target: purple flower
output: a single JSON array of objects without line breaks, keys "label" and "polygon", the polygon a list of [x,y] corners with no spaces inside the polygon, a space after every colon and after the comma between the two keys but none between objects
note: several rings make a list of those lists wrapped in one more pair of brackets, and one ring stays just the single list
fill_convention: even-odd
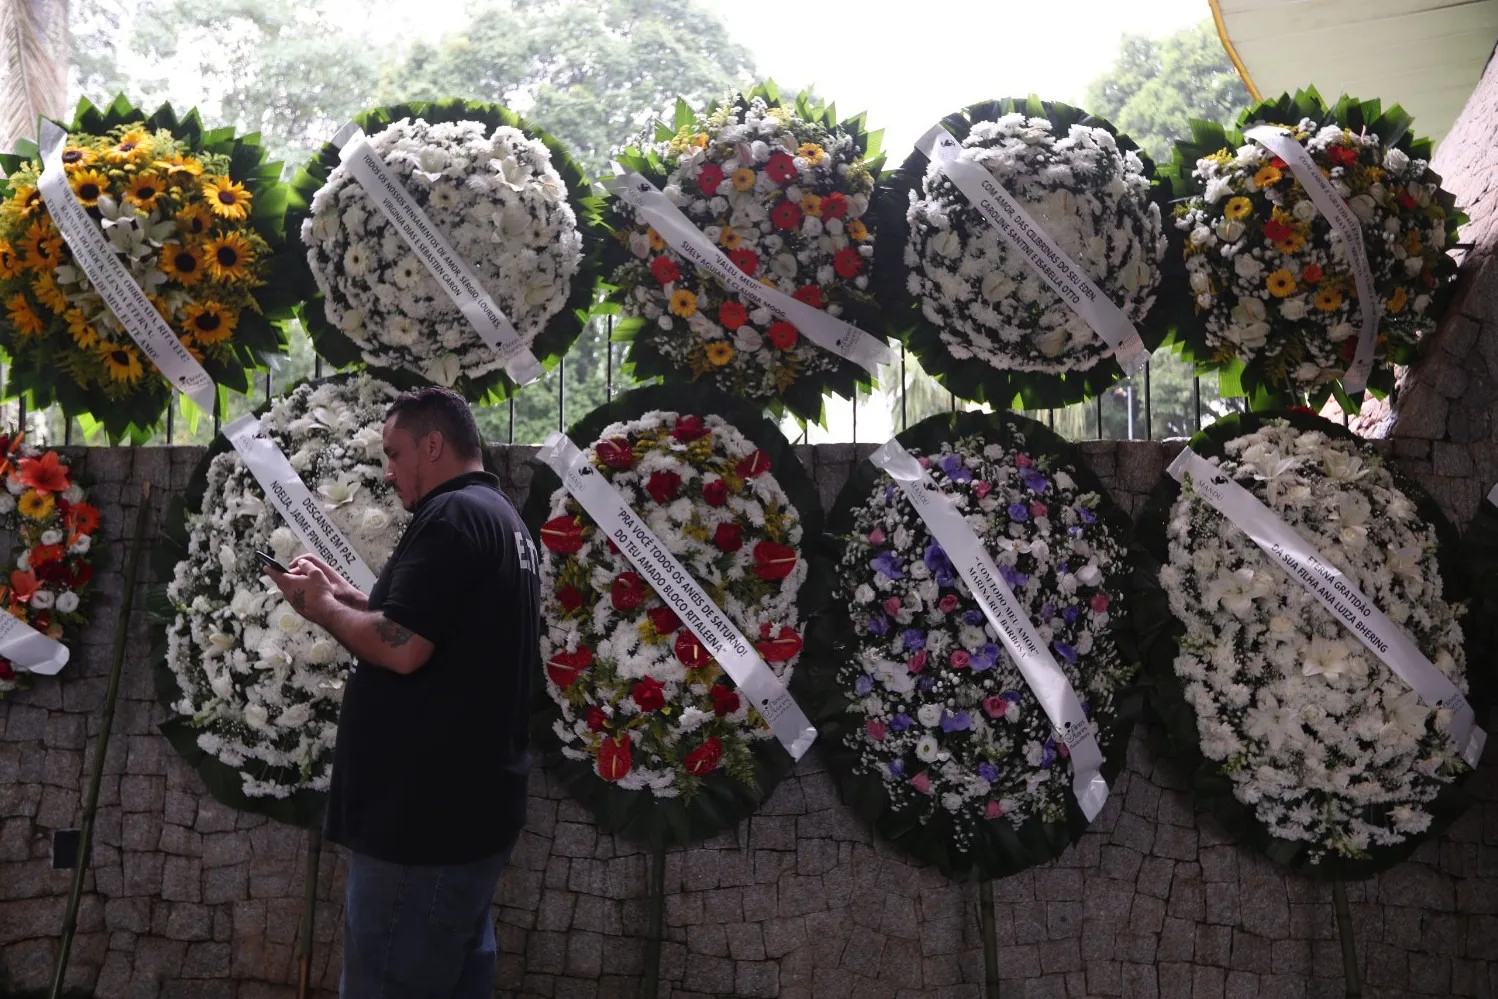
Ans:
[{"label": "purple flower", "polygon": [[1007,508],[1007,512],[1010,519],[1018,522],[1022,522],[1029,519],[1029,509],[1024,503],[1014,503]]},{"label": "purple flower", "polygon": [[939,543],[933,540],[928,546],[924,554],[923,559],[925,566],[934,573],[952,569],[952,563]]},{"label": "purple flower", "polygon": [[912,652],[925,648],[925,636],[919,629],[913,628],[905,630],[902,634],[902,639],[905,649]]},{"label": "purple flower", "polygon": [[1068,624],[1073,624],[1077,621],[1081,614],[1080,608],[1073,606],[1069,606],[1063,610],[1062,615],[1064,621]]},{"label": "purple flower", "polygon": [[1043,495],[1049,489],[1049,481],[1041,474],[1032,468],[1027,468],[1020,471],[1021,478],[1028,489],[1039,495]]},{"label": "purple flower", "polygon": [[917,688],[923,692],[929,691],[935,684],[935,679],[933,675],[929,673],[923,673],[917,681]]},{"label": "purple flower", "polygon": [[894,580],[903,579],[903,560],[894,554],[892,550],[883,551],[870,562],[871,567],[887,578]]},{"label": "purple flower", "polygon": [[949,479],[955,482],[967,482],[972,480],[972,472],[965,467],[961,455],[951,454],[941,459],[940,466]]},{"label": "purple flower", "polygon": [[993,668],[996,664],[999,652],[997,644],[987,642],[980,651],[972,654],[969,664],[969,668],[976,672],[981,672]]},{"label": "purple flower", "polygon": [[997,781],[1000,774],[999,768],[992,763],[986,761],[979,764],[977,770],[981,779],[991,784]]},{"label": "purple flower", "polygon": [[1057,576],[1063,576],[1069,572],[1069,568],[1067,562],[1062,562],[1058,564],[1056,571]]},{"label": "purple flower", "polygon": [[1080,518],[1085,524],[1093,524],[1097,523],[1097,518],[1090,508],[1084,507],[1078,507],[1077,511]]},{"label": "purple flower", "polygon": [[1073,538],[1081,538],[1085,533],[1082,527],[1073,525],[1067,529],[1068,535]]},{"label": "purple flower", "polygon": [[1055,616],[1055,607],[1053,602],[1047,601],[1040,610],[1039,617],[1042,621],[1048,620]]},{"label": "purple flower", "polygon": [[907,731],[913,723],[912,719],[907,715],[903,713],[896,713],[890,721],[891,728],[899,732]]},{"label": "purple flower", "polygon": [[881,636],[887,634],[890,628],[889,620],[882,612],[870,617],[868,622],[870,630],[875,634]]},{"label": "purple flower", "polygon": [[1019,704],[1023,698],[1021,693],[1015,690],[1009,690],[1000,695],[1013,704]]},{"label": "purple flower", "polygon": [[873,681],[871,677],[866,674],[861,674],[857,679],[855,683],[855,692],[860,696],[866,696],[873,690]]},{"label": "purple flower", "polygon": [[1017,589],[1026,585],[1029,580],[1029,576],[1020,572],[1012,566],[1006,565],[999,566],[1002,578],[1011,589]]},{"label": "purple flower", "polygon": [[902,760],[893,760],[888,765],[888,770],[891,776],[898,778],[904,776],[904,769]]},{"label": "purple flower", "polygon": [[892,484],[885,487],[885,505],[893,505],[899,490],[897,486]]},{"label": "purple flower", "polygon": [[1049,769],[1053,764],[1057,757],[1055,740],[1052,738],[1047,740],[1043,747],[1043,751],[1040,766],[1043,769]]},{"label": "purple flower", "polygon": [[969,729],[971,725],[970,715],[965,711],[959,711],[955,713],[942,712],[941,727],[944,732],[964,731]]},{"label": "purple flower", "polygon": [[962,619],[967,625],[976,626],[982,624],[984,620],[984,616],[981,610],[971,609],[963,613]]},{"label": "purple flower", "polygon": [[1055,641],[1053,647],[1057,653],[1069,664],[1076,664],[1078,660],[1078,656],[1074,647],[1063,642]]}]

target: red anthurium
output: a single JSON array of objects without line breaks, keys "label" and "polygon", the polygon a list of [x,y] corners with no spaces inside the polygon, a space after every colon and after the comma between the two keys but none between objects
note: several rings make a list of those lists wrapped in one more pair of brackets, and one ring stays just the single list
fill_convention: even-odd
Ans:
[{"label": "red anthurium", "polygon": [[793,158],[788,154],[781,151],[771,155],[764,171],[776,182],[783,184],[795,179],[797,172]]},{"label": "red anthurium", "polygon": [[679,266],[671,259],[665,256],[658,256],[651,262],[650,269],[653,277],[662,285],[668,284],[680,279],[681,273]]},{"label": "red anthurium", "polygon": [[648,598],[648,591],[645,582],[636,572],[623,572],[613,580],[610,591],[611,601],[615,610],[626,613],[639,607]]},{"label": "red anthurium", "polygon": [[713,544],[724,552],[735,552],[741,549],[743,545],[742,529],[736,524],[724,522],[718,525],[712,538]]},{"label": "red anthurium", "polygon": [[736,330],[748,321],[748,311],[742,303],[732,300],[727,300],[719,307],[719,320],[726,330]]},{"label": "red anthurium", "polygon": [[598,755],[598,775],[606,781],[616,781],[629,774],[632,764],[632,744],[628,733],[622,733],[616,737],[603,739],[600,744]]},{"label": "red anthurium", "polygon": [[740,705],[739,695],[736,691],[723,684],[715,684],[710,690],[710,695],[714,703],[714,714],[718,717],[722,717],[732,713],[738,709]]},{"label": "red anthurium", "polygon": [[757,543],[753,552],[755,563],[754,572],[759,578],[769,581],[781,580],[790,575],[799,560],[799,556],[796,550],[788,546],[772,542],[765,541]]},{"label": "red anthurium", "polygon": [[571,554],[580,550],[583,544],[581,519],[567,514],[551,519],[541,526],[540,539],[544,547],[560,554]]},{"label": "red anthurium", "polygon": [[837,274],[846,279],[850,279],[856,276],[863,268],[863,259],[858,250],[850,246],[837,252],[834,256],[834,268]]},{"label": "red anthurium", "polygon": [[728,253],[729,258],[741,271],[752,276],[757,271],[759,264],[759,258],[755,251],[741,247]]},{"label": "red anthurium", "polygon": [[762,639],[754,644],[764,662],[772,663],[789,661],[799,653],[803,646],[803,639],[795,630],[787,626],[782,626],[774,637],[770,636],[771,626],[767,623],[761,626]]},{"label": "red anthurium", "polygon": [[822,197],[821,206],[822,217],[824,220],[844,218],[849,208],[847,197],[838,192],[832,192]]},{"label": "red anthurium", "polygon": [[608,720],[607,716],[601,707],[594,705],[588,708],[586,719],[587,727],[592,731],[600,731],[605,728]]},{"label": "red anthurium", "polygon": [[549,679],[563,690],[567,689],[578,679],[581,674],[593,661],[593,651],[586,647],[580,647],[574,652],[560,652],[555,654],[547,661],[546,670]]},{"label": "red anthurium", "polygon": [[656,633],[660,635],[666,635],[672,633],[681,626],[681,622],[677,614],[669,608],[663,606],[652,608],[647,611],[647,615]]},{"label": "red anthurium", "polygon": [[771,460],[763,450],[757,449],[750,454],[741,459],[736,466],[736,473],[743,478],[753,478],[769,472],[771,468]]},{"label": "red anthurium", "polygon": [[682,480],[677,472],[669,470],[658,470],[652,473],[646,487],[647,491],[658,504],[665,504],[676,498],[679,492]]},{"label": "red anthurium", "polygon": [[712,656],[703,644],[689,631],[684,630],[677,638],[674,644],[674,652],[680,662],[689,669],[701,668],[711,661]]},{"label": "red anthurium", "polygon": [[617,470],[626,470],[632,467],[634,460],[633,447],[627,438],[621,437],[615,437],[597,442],[594,449],[597,456],[607,467]]},{"label": "red anthurium", "polygon": [[635,685],[631,693],[632,698],[641,711],[652,712],[660,709],[665,703],[663,684],[648,675],[639,680]]},{"label": "red anthurium", "polygon": [[795,299],[815,308],[823,308],[823,301],[821,289],[815,285],[805,285],[798,289],[793,295]]},{"label": "red anthurium", "polygon": [[706,776],[718,768],[721,763],[723,755],[723,746],[721,740],[715,737],[710,737],[685,757],[683,763],[688,772],[696,776]]},{"label": "red anthurium", "polygon": [[578,609],[583,603],[583,593],[571,584],[566,584],[556,590],[556,597],[564,612],[569,614]]},{"label": "red anthurium", "polygon": [[709,196],[715,196],[724,178],[723,170],[718,164],[708,163],[702,167],[697,179],[699,188]]},{"label": "red anthurium", "polygon": [[673,438],[679,441],[688,442],[699,439],[711,432],[699,415],[686,415],[679,417],[671,432]]},{"label": "red anthurium", "polygon": [[709,506],[721,506],[725,505],[729,495],[727,483],[721,479],[716,479],[703,486],[703,499]]}]

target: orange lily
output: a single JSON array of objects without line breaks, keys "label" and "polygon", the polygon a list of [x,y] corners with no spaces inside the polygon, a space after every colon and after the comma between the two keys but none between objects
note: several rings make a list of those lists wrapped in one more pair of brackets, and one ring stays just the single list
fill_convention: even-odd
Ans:
[{"label": "orange lily", "polygon": [[41,493],[61,493],[69,487],[68,470],[61,463],[56,451],[48,451],[40,458],[22,458],[19,463],[18,477],[21,482]]}]

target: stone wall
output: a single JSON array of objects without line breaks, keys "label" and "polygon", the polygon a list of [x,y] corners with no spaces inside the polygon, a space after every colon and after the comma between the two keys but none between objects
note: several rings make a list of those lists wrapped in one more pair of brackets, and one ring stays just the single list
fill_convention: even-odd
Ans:
[{"label": "stone wall", "polygon": [[[1339,996],[1340,963],[1328,888],[1282,873],[1245,850],[1194,808],[1154,729],[1144,727],[1130,746],[1128,766],[1093,830],[1058,863],[996,883],[1001,970],[1010,996]],[[813,749],[757,815],[736,830],[669,856],[662,996],[977,997],[983,964],[976,924],[977,885],[952,882],[896,853],[853,818]],[[278,997],[294,995],[294,948],[304,883],[305,833],[223,808],[154,730],[165,713],[154,703],[142,599],[138,597],[69,984],[99,997]],[[181,490],[201,451],[184,449],[76,449],[72,457],[105,511],[110,543],[101,546],[95,619],[66,672],[0,704],[0,988],[41,989],[48,980],[71,872],[49,869],[50,834],[80,822],[80,797],[99,722],[125,545],[143,480],[156,486],[153,537],[170,493]],[[529,826],[495,900],[506,996],[634,996],[643,953],[646,855],[594,829],[586,812],[538,772],[533,781]],[[1474,781],[1481,802],[1449,833],[1393,872],[1350,889],[1369,995],[1481,995],[1498,991],[1498,791],[1491,766]],[[1082,450],[1119,502],[1134,515],[1177,444],[1087,441]],[[323,856],[313,984],[336,989],[344,859],[331,849]],[[800,450],[828,504],[865,448],[832,445]],[[512,497],[524,501],[531,448],[496,452]]]}]

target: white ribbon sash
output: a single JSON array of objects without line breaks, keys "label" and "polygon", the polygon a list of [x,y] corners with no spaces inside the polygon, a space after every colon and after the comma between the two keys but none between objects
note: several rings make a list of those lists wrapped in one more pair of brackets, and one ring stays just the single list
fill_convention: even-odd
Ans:
[{"label": "white ribbon sash", "polygon": [[1488,494],[1487,497],[1488,502],[1495,506],[1498,506],[1498,484],[1495,484]]},{"label": "white ribbon sash", "polygon": [[1340,236],[1352,267],[1361,311],[1361,327],[1354,358],[1342,378],[1343,387],[1349,394],[1364,391],[1373,365],[1381,303],[1375,297],[1372,271],[1367,259],[1361,224],[1357,217],[1320,170],[1304,146],[1284,127],[1277,125],[1259,125],[1245,131],[1243,136],[1260,144],[1285,161],[1316,207]]},{"label": "white ribbon sash", "polygon": [[25,622],[6,611],[0,609],[0,655],[24,670],[41,675],[55,675],[69,662],[70,652],[66,646],[37,631]]},{"label": "white ribbon sash", "polygon": [[135,343],[177,391],[184,393],[204,414],[213,414],[217,395],[216,384],[157,311],[127,268],[123,265],[95,221],[73,194],[61,159],[68,133],[54,123],[43,119],[41,135],[44,169],[37,185],[53,221],[90,283]]},{"label": "white ribbon sash", "polygon": [[1071,308],[1112,348],[1115,359],[1128,376],[1136,373],[1151,359],[1134,324],[1053,241],[983,166],[960,157],[961,144],[939,123],[917,140],[916,147],[942,170],[973,206],[978,209],[1011,248],[1019,254]]},{"label": "white ribbon sash", "polygon": [[815,739],[818,731],[733,622],[721,611],[617,491],[563,432],[552,432],[537,457],[559,474],[566,488],[719,663],[766,721],[793,759],[800,759]]},{"label": "white ribbon sash", "polygon": [[542,367],[510,320],[484,287],[467,262],[460,257],[437,226],[388,169],[383,159],[371,148],[361,129],[350,121],[333,137],[333,144],[339,148],[341,162],[427,268],[480,337],[502,362],[509,377],[521,386],[534,382],[542,373]]},{"label": "white ribbon sash", "polygon": [[636,172],[623,170],[616,164],[617,175],[604,182],[608,190],[631,206],[638,216],[655,229],[670,249],[718,279],[725,289],[795,325],[800,332],[824,350],[850,360],[876,375],[879,366],[893,362],[895,355],[884,342],[849,323],[761,283],[741,270],[715,245],[661,192],[647,179]]},{"label": "white ribbon sash", "polygon": [[1409,685],[1427,705],[1451,710],[1449,733],[1466,763],[1475,768],[1487,736],[1476,724],[1473,709],[1459,689],[1421,653],[1410,637],[1370,601],[1350,580],[1252,494],[1234,482],[1218,468],[1187,447],[1167,469],[1178,482],[1189,478],[1196,493],[1254,541],[1292,580],[1301,584],[1369,650]]},{"label": "white ribbon sash", "polygon": [[360,591],[368,594],[377,579],[355,549],[327,516],[284,454],[273,441],[260,434],[259,419],[248,413],[224,427],[223,431],[263,490],[268,501],[279,511],[286,522],[300,537],[306,546]]},{"label": "white ribbon sash", "polygon": [[1105,805],[1110,790],[1100,771],[1105,761],[1077,694],[971,527],[917,461],[895,438],[890,440],[871,455],[869,461],[889,475],[899,486],[962,577],[1070,753],[1074,774],[1072,790],[1085,816],[1091,822]]}]

